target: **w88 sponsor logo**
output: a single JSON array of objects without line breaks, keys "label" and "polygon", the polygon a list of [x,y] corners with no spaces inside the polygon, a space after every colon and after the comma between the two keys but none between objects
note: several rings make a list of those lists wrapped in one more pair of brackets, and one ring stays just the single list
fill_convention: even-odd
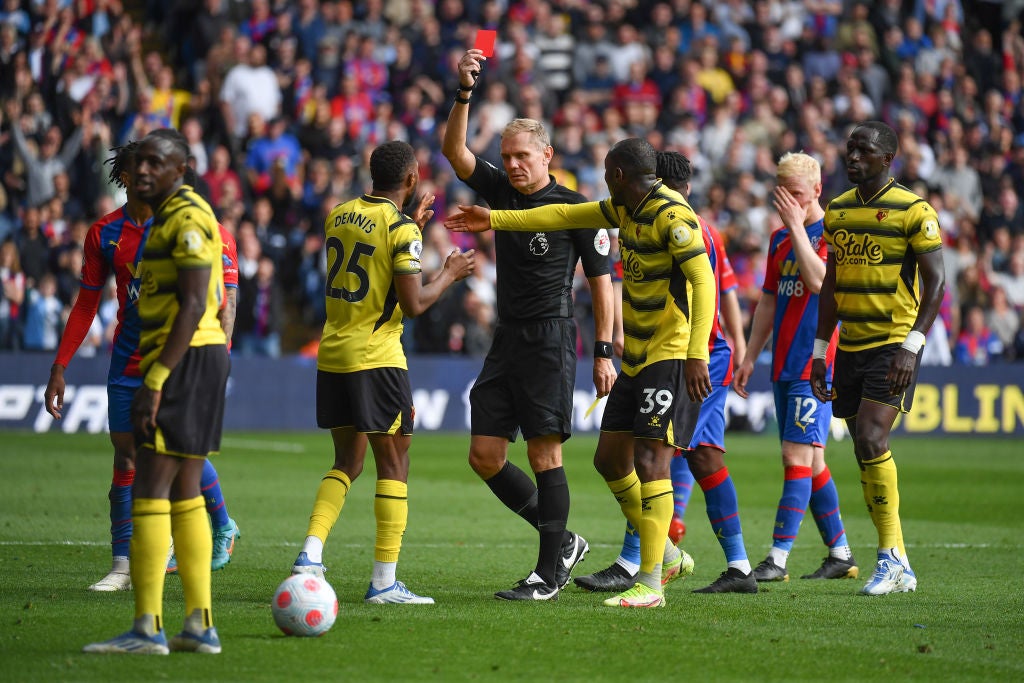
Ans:
[{"label": "w88 sponsor logo", "polygon": [[778,288],[778,295],[783,296],[800,297],[804,295],[805,291],[805,286],[802,280],[798,278],[787,278],[780,281]]}]

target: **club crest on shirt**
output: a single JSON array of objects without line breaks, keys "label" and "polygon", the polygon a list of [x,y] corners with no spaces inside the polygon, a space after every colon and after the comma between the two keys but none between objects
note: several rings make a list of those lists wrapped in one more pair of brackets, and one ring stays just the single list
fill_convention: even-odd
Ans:
[{"label": "club crest on shirt", "polygon": [[888,210],[879,210],[876,214],[876,220],[881,223],[886,219],[889,213]]},{"label": "club crest on shirt", "polygon": [[544,233],[539,232],[530,240],[529,247],[530,252],[535,256],[543,256],[549,251],[550,247],[549,241]]}]

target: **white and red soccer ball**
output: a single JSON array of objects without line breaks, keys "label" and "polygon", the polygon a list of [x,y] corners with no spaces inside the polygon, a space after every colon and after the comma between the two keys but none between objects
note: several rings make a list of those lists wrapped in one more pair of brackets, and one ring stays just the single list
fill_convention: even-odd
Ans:
[{"label": "white and red soccer ball", "polygon": [[325,580],[310,574],[296,574],[290,576],[279,585],[273,598],[272,611],[275,622],[282,632],[290,636],[313,637],[326,633],[334,624],[337,616],[338,604],[335,591]]}]

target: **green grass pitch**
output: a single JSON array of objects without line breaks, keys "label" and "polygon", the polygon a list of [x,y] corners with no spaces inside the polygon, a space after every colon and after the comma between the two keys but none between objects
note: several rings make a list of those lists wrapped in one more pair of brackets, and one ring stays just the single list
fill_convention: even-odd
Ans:
[{"label": "green grass pitch", "polygon": [[[219,657],[177,654],[167,657],[83,655],[81,646],[125,631],[133,613],[132,593],[92,594],[85,589],[109,569],[108,490],[112,458],[106,436],[0,432],[0,466],[4,481],[0,525],[0,681],[235,681],[366,680],[677,681],[999,681],[1024,680],[1024,605],[1021,504],[1024,493],[1024,447],[1012,440],[896,438],[892,447],[899,466],[902,516],[909,554],[920,581],[917,593],[872,598],[855,595],[863,580],[808,582],[795,578],[816,568],[826,553],[808,517],[790,559],[791,582],[763,586],[759,595],[694,595],[689,590],[710,583],[724,568],[724,557],[710,531],[699,490],[691,500],[684,546],[696,559],[696,574],[668,586],[664,610],[625,610],[601,606],[601,596],[569,586],[555,603],[510,604],[491,597],[527,574],[536,560],[536,533],[501,505],[465,464],[469,436],[420,434],[413,439],[409,521],[398,574],[414,591],[436,597],[436,606],[364,606],[373,555],[373,461],[355,485],[325,550],[328,578],[338,593],[341,611],[333,630],[319,639],[285,638],[273,624],[268,603],[299,549],[318,481],[332,461],[327,434],[227,434],[223,454],[215,459],[232,516],[243,530],[231,565],[213,575],[214,615],[225,650]],[[729,435],[727,460],[738,490],[746,544],[753,565],[765,557],[782,480],[774,437]],[[574,437],[564,449],[572,497],[570,526],[590,540],[591,552],[576,573],[589,573],[607,566],[616,555],[624,526],[620,511],[591,465],[595,437]],[[864,506],[848,439],[829,446],[829,463],[839,487],[846,528],[864,576],[873,567],[875,534]],[[183,607],[179,578],[169,576],[165,593],[165,625],[170,634],[180,629]],[[512,447],[512,460],[526,468],[522,443]]]}]

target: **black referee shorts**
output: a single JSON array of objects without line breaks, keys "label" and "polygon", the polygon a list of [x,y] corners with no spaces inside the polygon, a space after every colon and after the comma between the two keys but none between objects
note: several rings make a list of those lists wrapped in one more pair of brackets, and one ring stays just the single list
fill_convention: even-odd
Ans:
[{"label": "black referee shorts", "polygon": [[570,319],[553,319],[523,324],[500,324],[481,371],[470,393],[471,415],[471,434],[502,437],[514,442],[518,431],[527,439],[559,433],[563,442],[570,437],[576,366],[576,323]]}]

